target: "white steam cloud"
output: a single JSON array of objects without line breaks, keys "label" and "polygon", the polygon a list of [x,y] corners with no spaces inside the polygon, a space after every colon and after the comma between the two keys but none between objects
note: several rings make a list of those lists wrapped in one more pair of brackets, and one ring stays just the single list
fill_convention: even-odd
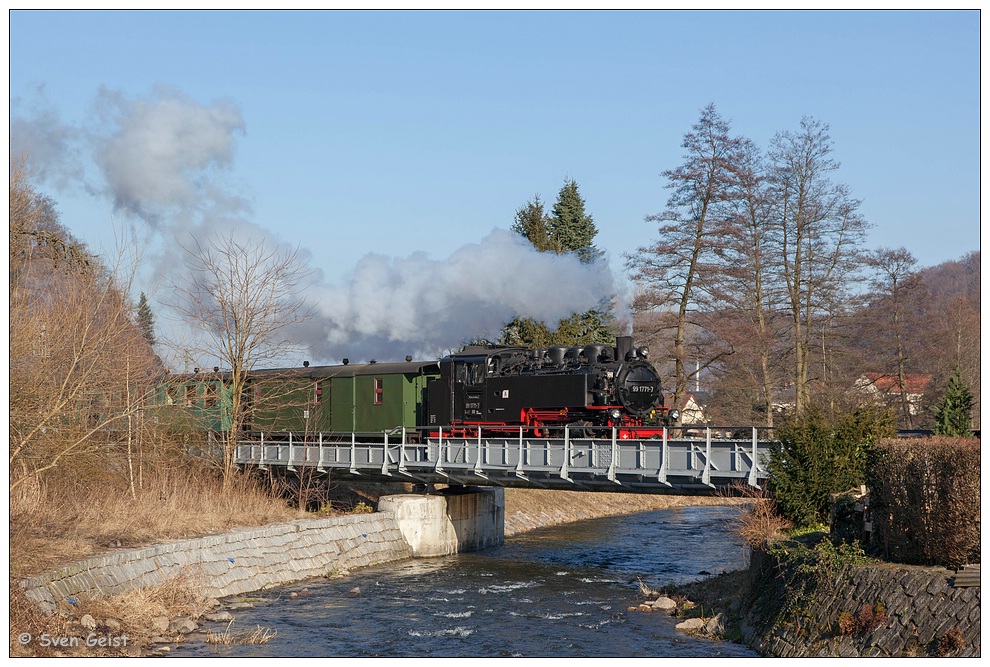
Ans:
[{"label": "white steam cloud", "polygon": [[170,216],[221,206],[228,209],[233,195],[219,183],[218,174],[232,166],[237,135],[245,133],[245,124],[239,111],[232,104],[221,102],[203,105],[170,88],[158,87],[149,99],[131,100],[117,92],[101,87],[93,101],[97,112],[88,116],[90,123],[75,125],[63,121],[47,100],[43,88],[38,88],[30,100],[18,98],[11,102],[11,153],[28,155],[41,181],[63,190],[79,186],[94,195],[109,197],[117,210],[134,214],[152,223],[166,215]]},{"label": "white steam cloud", "polygon": [[527,241],[505,229],[495,229],[479,243],[463,246],[442,262],[419,253],[400,259],[371,254],[361,259],[347,284],[341,287],[322,286],[314,289],[312,296],[325,337],[322,342],[311,341],[310,347],[323,358],[369,358],[378,354],[396,358],[407,353],[422,357],[475,337],[494,338],[512,317],[528,317],[555,323],[575,312],[582,312],[597,307],[615,291],[611,273],[603,263],[583,264],[576,256],[537,252]]},{"label": "white steam cloud", "polygon": [[95,160],[105,177],[107,193],[112,197],[116,207],[137,213],[144,217],[153,217],[163,209],[196,207],[205,199],[211,199],[212,175],[217,169],[229,168],[233,161],[236,134],[244,134],[245,126],[241,113],[230,104],[222,102],[202,105],[174,91],[161,88],[151,100],[127,100],[117,94],[102,89],[100,99],[108,125],[115,128],[111,134],[94,142]]},{"label": "white steam cloud", "polygon": [[[176,279],[185,266],[181,253],[216,235],[236,234],[238,239],[274,248],[280,244],[275,234],[251,220],[250,205],[223,181],[223,173],[233,168],[237,139],[245,133],[245,123],[238,108],[224,101],[204,105],[172,89],[157,88],[149,98],[134,100],[104,88],[97,93],[93,124],[75,126],[62,122],[39,91],[33,104],[12,100],[11,150],[28,152],[40,180],[60,190],[79,187],[92,194],[111,200],[116,210],[148,222],[164,243],[152,260],[162,282]],[[296,331],[315,362],[401,359],[407,354],[429,359],[472,338],[493,338],[512,317],[529,317],[554,324],[572,313],[601,307],[616,291],[607,263],[583,264],[576,256],[537,252],[528,242],[506,230],[496,229],[479,243],[466,245],[444,260],[432,259],[420,251],[402,259],[370,254],[359,260],[350,279],[340,286],[326,285],[317,269],[306,294],[316,318]],[[299,255],[307,262],[311,257],[304,249]]]}]

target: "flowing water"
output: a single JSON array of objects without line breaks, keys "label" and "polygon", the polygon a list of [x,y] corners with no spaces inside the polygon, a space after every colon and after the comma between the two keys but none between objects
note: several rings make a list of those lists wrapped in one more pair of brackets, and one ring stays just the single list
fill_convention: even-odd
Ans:
[{"label": "flowing water", "polygon": [[661,613],[628,612],[627,608],[639,600],[640,581],[653,588],[669,583],[682,583],[745,566],[745,552],[731,529],[736,507],[688,507],[594,520],[538,530],[507,539],[503,548],[431,559],[414,559],[360,570],[342,579],[307,581],[257,594],[256,608],[232,612],[236,619],[228,630],[226,623],[206,624],[205,629],[238,636],[259,626],[277,634],[266,644],[208,644],[202,634],[192,636],[171,653],[175,656],[368,657],[720,657],[757,655],[746,647],[696,638],[674,630],[675,620]]}]

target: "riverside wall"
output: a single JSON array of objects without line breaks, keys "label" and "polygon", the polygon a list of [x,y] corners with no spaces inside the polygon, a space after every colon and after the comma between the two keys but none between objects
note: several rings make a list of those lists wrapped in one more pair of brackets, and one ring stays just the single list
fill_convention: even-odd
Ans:
[{"label": "riverside wall", "polygon": [[[782,600],[793,601],[793,596],[781,588],[779,578],[765,572],[753,582],[753,598],[740,627],[744,641],[762,654],[774,657],[922,657],[955,656],[978,657],[981,651],[981,586],[954,586],[954,572],[940,568],[885,564],[852,567],[842,572],[833,586],[821,588],[805,599],[796,601],[786,612],[779,607]],[[865,607],[881,614],[869,627],[842,631],[840,617],[860,617]]]},{"label": "riverside wall", "polygon": [[117,594],[131,589],[158,585],[179,576],[183,576],[191,587],[209,597],[223,597],[242,594],[310,578],[411,557],[413,551],[403,538],[393,515],[386,513],[370,513],[321,519],[304,520],[133,549],[117,551],[77,562],[19,582],[29,600],[36,601],[47,613],[55,612],[74,599],[87,599]]},{"label": "riverside wall", "polygon": [[190,587],[208,597],[220,598],[252,592],[307,579],[408,558],[445,555],[497,545],[503,542],[504,497],[501,489],[481,489],[472,492],[423,496],[401,495],[382,497],[379,512],[292,522],[114,552],[77,562],[19,582],[27,597],[51,614],[75,600],[109,596],[137,588],[156,586],[181,576]]}]

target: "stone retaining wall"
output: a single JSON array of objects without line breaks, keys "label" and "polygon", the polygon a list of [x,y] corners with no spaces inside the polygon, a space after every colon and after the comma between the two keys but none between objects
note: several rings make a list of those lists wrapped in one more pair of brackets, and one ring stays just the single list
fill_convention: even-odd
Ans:
[{"label": "stone retaining wall", "polygon": [[89,598],[100,595],[113,595],[132,588],[157,585],[183,574],[191,584],[208,596],[221,597],[242,594],[334,572],[412,557],[411,549],[402,536],[392,514],[381,512],[312,520],[305,520],[140,548],[119,551],[84,560],[20,582],[28,598],[35,601],[48,612],[54,612],[70,598]]},{"label": "stone retaining wall", "polygon": [[[980,656],[981,646],[980,587],[953,587],[953,573],[944,569],[891,565],[856,567],[828,593],[818,593],[799,610],[796,619],[759,633],[754,629],[765,623],[759,603],[750,610],[743,632],[748,644],[764,655],[776,657],[869,656],[909,657],[942,655],[940,645],[947,634],[958,632],[962,644],[943,654],[954,656]],[[839,616],[845,611],[857,616],[865,605],[874,609],[878,603],[883,605],[884,613],[888,618],[871,631],[842,634],[838,629]],[[775,585],[759,586],[759,596],[765,599],[775,595]]]}]

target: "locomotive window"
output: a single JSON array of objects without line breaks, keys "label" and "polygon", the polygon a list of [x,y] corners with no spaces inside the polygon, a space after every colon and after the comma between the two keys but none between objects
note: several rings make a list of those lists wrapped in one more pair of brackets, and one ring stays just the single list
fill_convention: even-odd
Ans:
[{"label": "locomotive window", "polygon": [[316,380],[314,383],[314,400],[317,404],[321,401],[323,390],[320,381]]},{"label": "locomotive window", "polygon": [[455,363],[455,380],[470,386],[475,386],[483,384],[486,373],[486,363],[483,361],[465,361]]},{"label": "locomotive window", "polygon": [[383,405],[383,378],[374,378],[374,405]]},{"label": "locomotive window", "polygon": [[190,384],[185,386],[185,403],[186,407],[192,407],[195,401],[196,389],[195,385]]}]

